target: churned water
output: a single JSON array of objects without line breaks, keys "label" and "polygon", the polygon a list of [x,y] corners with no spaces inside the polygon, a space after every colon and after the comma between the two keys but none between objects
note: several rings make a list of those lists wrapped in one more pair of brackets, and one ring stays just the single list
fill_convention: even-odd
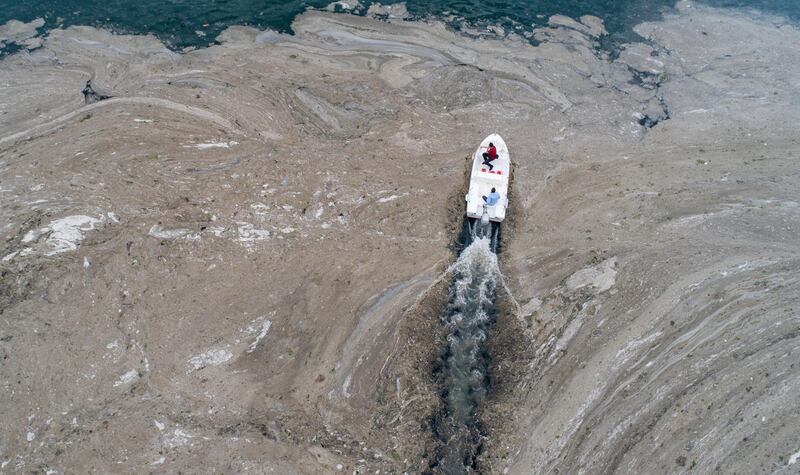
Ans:
[{"label": "churned water", "polygon": [[434,433],[439,443],[431,468],[435,473],[454,474],[466,473],[475,468],[476,458],[480,453],[483,435],[480,428],[478,411],[490,388],[489,364],[491,359],[485,344],[489,330],[495,318],[496,289],[501,278],[496,252],[499,226],[488,226],[481,228],[479,222],[467,220],[465,226],[467,241],[459,257],[450,269],[452,276],[448,304],[441,317],[446,330],[447,338],[436,373],[440,384],[441,410],[434,418]]},{"label": "churned water", "polygon": [[[231,25],[248,25],[288,32],[293,18],[308,8],[326,8],[333,0],[77,0],[0,0],[0,25],[12,19],[27,21],[42,18],[46,21],[43,30],[74,25],[88,25],[107,28],[120,33],[154,34],[173,49],[208,46],[221,31]],[[610,34],[607,44],[614,45],[637,38],[631,27],[643,21],[657,18],[675,5],[675,0],[407,0],[406,5],[411,18],[435,18],[446,22],[455,29],[500,26],[503,30],[523,33],[547,22],[549,15],[560,14],[575,18],[588,14],[602,17]],[[767,13],[782,15],[792,20],[800,20],[800,0],[702,0],[701,3],[717,6],[758,9]],[[334,10],[343,10],[342,5],[357,14],[364,14],[372,1],[343,0]]]}]

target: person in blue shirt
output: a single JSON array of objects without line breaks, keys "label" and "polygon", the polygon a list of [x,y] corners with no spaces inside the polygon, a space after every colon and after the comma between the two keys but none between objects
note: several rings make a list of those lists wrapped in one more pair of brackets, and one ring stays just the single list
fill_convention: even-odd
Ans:
[{"label": "person in blue shirt", "polygon": [[487,206],[492,206],[497,204],[500,198],[500,194],[496,192],[496,188],[492,188],[490,193],[487,198],[487,196],[482,196],[482,197]]}]

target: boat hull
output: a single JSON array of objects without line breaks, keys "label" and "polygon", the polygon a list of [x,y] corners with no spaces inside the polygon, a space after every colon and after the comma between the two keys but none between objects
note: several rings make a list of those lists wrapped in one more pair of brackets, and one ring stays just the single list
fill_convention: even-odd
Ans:
[{"label": "boat hull", "polygon": [[[465,197],[467,206],[466,215],[470,218],[480,219],[486,215],[491,222],[502,222],[505,218],[508,205],[508,188],[511,164],[508,149],[503,139],[497,134],[492,134],[484,139],[474,154],[468,193]],[[490,142],[494,144],[497,150],[498,158],[491,162],[492,169],[484,165],[482,155],[487,149]],[[483,197],[489,195],[493,187],[501,195],[498,203],[492,206],[486,206]]]}]

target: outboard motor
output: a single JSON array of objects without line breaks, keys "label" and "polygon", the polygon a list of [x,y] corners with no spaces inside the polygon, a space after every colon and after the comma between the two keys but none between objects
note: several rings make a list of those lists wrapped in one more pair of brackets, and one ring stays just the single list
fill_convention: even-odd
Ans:
[{"label": "outboard motor", "polygon": [[484,226],[488,225],[490,220],[488,212],[485,206],[484,205],[483,212],[480,222],[482,226]]}]

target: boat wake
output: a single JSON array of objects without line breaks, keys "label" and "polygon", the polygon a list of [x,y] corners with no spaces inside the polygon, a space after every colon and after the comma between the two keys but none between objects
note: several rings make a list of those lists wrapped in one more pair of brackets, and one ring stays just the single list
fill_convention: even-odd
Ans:
[{"label": "boat wake", "polygon": [[453,276],[448,305],[441,318],[446,328],[447,338],[437,369],[440,385],[442,404],[441,411],[434,419],[434,430],[439,443],[435,459],[431,464],[431,470],[436,473],[454,474],[467,473],[476,469],[476,460],[481,451],[483,437],[478,418],[478,410],[489,389],[490,379],[488,371],[490,358],[484,342],[487,338],[487,333],[495,318],[495,301],[496,289],[502,278],[495,251],[497,247],[498,226],[481,226],[479,222],[469,223],[469,235],[473,238],[450,269]]}]

